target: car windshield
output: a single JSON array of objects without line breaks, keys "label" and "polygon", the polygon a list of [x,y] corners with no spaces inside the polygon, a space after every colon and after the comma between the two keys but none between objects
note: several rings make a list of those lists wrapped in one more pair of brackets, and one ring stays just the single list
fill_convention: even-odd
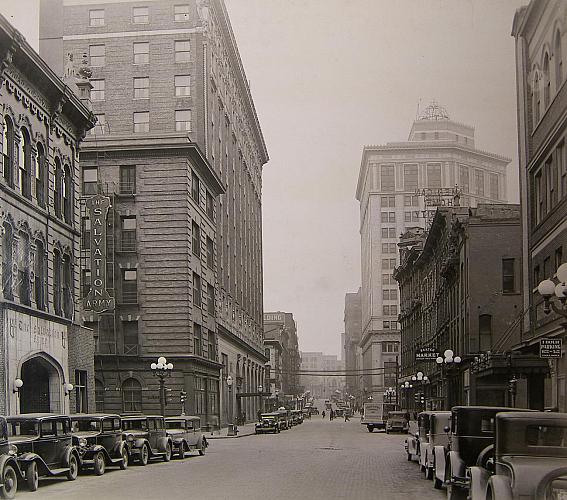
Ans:
[{"label": "car windshield", "polygon": [[100,420],[93,420],[82,419],[78,420],[72,420],[72,433],[91,432],[96,432],[100,431]]},{"label": "car windshield", "polygon": [[262,416],[262,419],[265,420],[274,420],[275,418],[275,416]]},{"label": "car windshield", "polygon": [[166,428],[169,429],[184,429],[185,427],[185,421],[183,420],[167,420],[166,423]]},{"label": "car windshield", "polygon": [[147,430],[146,420],[139,420],[135,419],[137,420],[123,420],[123,426],[124,430]]},{"label": "car windshield", "polygon": [[8,433],[9,437],[26,436],[30,436],[34,437],[39,435],[39,426],[37,421],[15,421],[8,423]]}]

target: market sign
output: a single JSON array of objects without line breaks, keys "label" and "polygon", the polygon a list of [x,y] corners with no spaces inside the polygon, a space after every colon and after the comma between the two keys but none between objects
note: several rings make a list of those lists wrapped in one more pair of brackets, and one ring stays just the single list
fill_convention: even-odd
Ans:
[{"label": "market sign", "polygon": [[540,358],[561,358],[562,352],[562,339],[548,338],[541,338],[540,341]]},{"label": "market sign", "polygon": [[110,296],[106,288],[106,263],[107,259],[106,250],[106,239],[107,217],[111,198],[98,194],[87,200],[86,205],[90,213],[91,228],[90,241],[91,263],[91,288],[87,296],[84,300],[84,309],[98,313],[115,309],[115,299]]},{"label": "market sign", "polygon": [[440,355],[439,351],[432,347],[425,347],[416,350],[415,357],[416,361],[427,361],[436,360]]}]

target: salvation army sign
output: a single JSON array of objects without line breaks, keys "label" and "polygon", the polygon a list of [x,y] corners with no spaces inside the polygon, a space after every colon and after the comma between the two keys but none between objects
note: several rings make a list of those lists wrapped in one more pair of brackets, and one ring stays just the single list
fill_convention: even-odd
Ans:
[{"label": "salvation army sign", "polygon": [[106,288],[106,224],[108,212],[110,205],[110,199],[102,195],[98,194],[87,200],[86,205],[89,212],[91,224],[90,244],[91,260],[91,288],[86,298],[84,298],[84,309],[98,313],[115,309],[115,299],[110,296]]}]

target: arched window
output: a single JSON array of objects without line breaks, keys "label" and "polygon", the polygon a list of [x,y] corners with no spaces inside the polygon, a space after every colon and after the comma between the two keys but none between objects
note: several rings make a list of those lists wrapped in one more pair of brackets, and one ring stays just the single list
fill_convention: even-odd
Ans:
[{"label": "arched window", "polygon": [[43,242],[41,240],[37,239],[35,243],[36,247],[34,269],[35,273],[34,288],[36,307],[40,310],[45,310],[46,303],[45,298],[46,271],[45,254],[45,250]]},{"label": "arched window", "polygon": [[4,223],[3,228],[4,228],[2,240],[2,287],[4,299],[13,300],[13,281],[12,277],[13,259],[13,230],[11,225],[7,223]]},{"label": "arched window", "polygon": [[31,199],[31,177],[32,155],[32,150],[30,136],[26,128],[20,128],[21,134],[21,138],[19,148],[19,183],[21,192],[24,197]]},{"label": "arched window", "polygon": [[55,180],[54,203],[54,208],[56,217],[61,218],[62,212],[63,181],[63,170],[59,158],[55,158]]},{"label": "arched window", "polygon": [[99,412],[104,412],[104,385],[100,380],[96,379],[95,382],[95,399],[96,411]]},{"label": "arched window", "polygon": [[63,312],[65,317],[71,319],[73,315],[73,290],[72,269],[71,258],[68,254],[64,254],[63,259],[63,287],[62,292],[63,304]]},{"label": "arched window", "polygon": [[62,314],[61,301],[62,289],[61,274],[62,260],[60,251],[56,248],[54,251],[53,271],[54,275],[53,284],[53,303],[55,314],[60,315]]},{"label": "arched window", "polygon": [[140,383],[136,379],[132,378],[129,378],[124,381],[122,385],[123,405],[123,412],[142,412],[142,388]]},{"label": "arched window", "polygon": [[18,294],[20,303],[27,305],[31,305],[30,274],[30,247],[29,236],[25,231],[20,231],[19,235],[18,252]]},{"label": "arched window", "polygon": [[67,224],[72,224],[73,204],[73,191],[71,171],[69,165],[65,165],[64,169],[63,188],[63,209],[64,219]]},{"label": "arched window", "polygon": [[549,56],[547,53],[544,55],[543,68],[543,76],[544,98],[544,110],[546,110],[550,103],[550,86],[549,63]]},{"label": "arched window", "polygon": [[3,157],[2,161],[3,165],[3,176],[6,182],[10,187],[14,187],[13,178],[13,173],[14,143],[14,129],[12,120],[7,116],[4,117],[3,136]]},{"label": "arched window", "polygon": [[539,73],[537,69],[534,70],[533,93],[533,108],[534,128],[540,120],[540,108],[541,104],[540,99],[540,90],[539,86],[540,84]]},{"label": "arched window", "polygon": [[47,170],[45,150],[42,144],[38,142],[37,147],[36,165],[35,172],[35,181],[36,197],[38,205],[45,208],[45,196],[46,188]]},{"label": "arched window", "polygon": [[554,42],[554,52],[555,68],[556,90],[558,91],[561,86],[563,79],[562,58],[561,41],[561,33],[557,29]]}]

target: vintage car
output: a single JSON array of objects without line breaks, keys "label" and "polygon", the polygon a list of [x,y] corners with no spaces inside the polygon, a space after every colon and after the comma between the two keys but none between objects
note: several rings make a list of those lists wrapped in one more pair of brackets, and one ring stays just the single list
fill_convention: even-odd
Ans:
[{"label": "vintage car", "polygon": [[125,415],[121,417],[125,438],[128,444],[131,458],[144,466],[148,464],[149,459],[162,457],[165,462],[171,460],[173,446],[171,438],[167,434],[164,418],[163,416]]},{"label": "vintage car", "polygon": [[388,434],[391,432],[399,432],[408,433],[408,425],[409,424],[407,412],[403,411],[390,411],[388,415],[388,419],[386,423],[386,433]]},{"label": "vintage car", "polygon": [[319,415],[319,409],[316,407],[310,407],[309,411],[311,415]]},{"label": "vintage car", "polygon": [[280,433],[280,417],[279,413],[265,413],[260,415],[260,420],[255,426],[255,432],[256,434],[272,432],[275,433]]},{"label": "vintage car", "polygon": [[303,423],[303,414],[301,410],[291,410],[291,414],[294,419],[296,420],[297,424],[299,424]]},{"label": "vintage car", "polygon": [[206,439],[202,433],[201,428],[201,419],[197,416],[188,416],[182,415],[180,416],[166,417],[165,422],[167,434],[171,439],[174,452],[178,458],[183,459],[186,452],[194,451],[198,451],[201,456],[205,454],[207,445]]},{"label": "vintage car", "polygon": [[17,491],[18,481],[24,479],[24,475],[20,469],[16,456],[16,448],[9,443],[7,423],[5,418],[0,416],[0,498],[10,499],[14,498]]},{"label": "vintage car", "polygon": [[417,460],[421,465],[421,450],[426,448],[427,446],[429,436],[431,411],[425,411],[419,413],[417,419],[418,424],[417,443],[417,450],[415,454]]},{"label": "vintage car", "polygon": [[408,426],[408,434],[404,442],[404,447],[407,457],[407,461],[412,461],[413,457],[418,455],[418,443],[419,437],[418,422],[415,420],[410,420]]},{"label": "vintage car", "polygon": [[510,500],[518,498],[529,500],[562,500],[567,498],[567,414],[543,412],[532,413],[518,412],[507,412],[496,414],[496,437],[494,445],[488,446],[478,464],[470,468],[468,472],[470,483],[470,499],[475,500]]},{"label": "vintage car", "polygon": [[450,424],[451,412],[447,411],[432,411],[429,416],[429,429],[426,442],[423,443],[419,457],[419,463],[426,479],[433,479],[435,466],[434,454],[434,450],[436,446],[442,447],[446,450],[449,442],[449,438],[446,429]]},{"label": "vintage car", "polygon": [[289,429],[292,425],[291,421],[291,417],[289,415],[288,411],[284,409],[284,410],[279,409],[274,413],[277,413],[279,417],[280,429],[281,430],[285,430]]},{"label": "vintage car", "polygon": [[37,491],[40,476],[49,476],[64,475],[71,481],[77,478],[81,462],[79,450],[72,444],[71,424],[70,417],[62,415],[48,414],[23,414],[21,415],[7,417],[8,433],[8,442],[14,446],[13,450],[17,455],[18,464],[30,491]]},{"label": "vintage car", "polygon": [[441,445],[434,447],[435,470],[434,475],[434,487],[440,489],[444,484],[447,488],[447,494],[448,500],[466,498],[469,484],[466,474],[467,468],[481,463],[490,456],[487,451],[493,443],[494,439],[496,413],[510,411],[530,411],[504,407],[468,406],[458,406],[452,408],[450,426],[446,427],[447,432],[450,432],[448,449]]},{"label": "vintage car", "polygon": [[108,414],[79,414],[71,416],[71,422],[73,438],[73,443],[78,449],[81,456],[82,468],[92,467],[96,475],[103,475],[107,465],[117,465],[123,470],[127,468],[129,459],[129,452],[128,445],[124,438],[122,428],[121,419],[118,415]]}]

